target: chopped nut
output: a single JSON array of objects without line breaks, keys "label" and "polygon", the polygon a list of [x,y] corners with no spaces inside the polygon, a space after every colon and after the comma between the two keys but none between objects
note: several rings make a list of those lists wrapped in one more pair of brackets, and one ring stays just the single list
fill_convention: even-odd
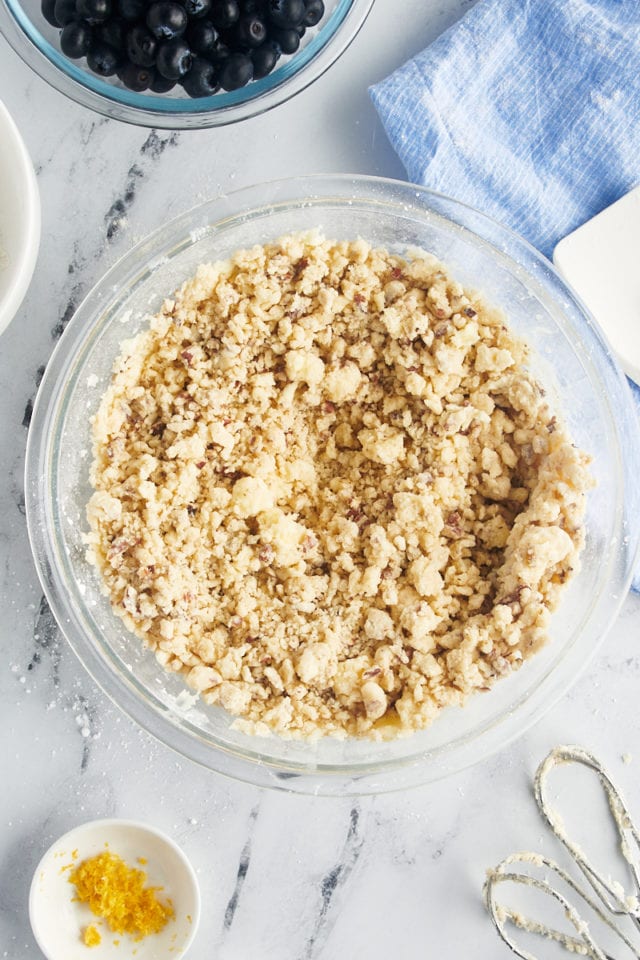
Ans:
[{"label": "chopped nut", "polygon": [[387,698],[383,689],[375,681],[366,681],[362,687],[362,697],[367,717],[374,721],[379,719],[386,713],[387,707]]},{"label": "chopped nut", "polygon": [[144,332],[125,346],[93,422],[94,452],[87,547],[117,614],[156,654],[158,661],[213,704],[231,712],[243,731],[313,738],[324,735],[388,738],[423,728],[448,704],[456,704],[516,668],[545,642],[548,618],[575,566],[582,539],[581,520],[588,481],[585,456],[573,447],[564,426],[525,364],[528,352],[496,311],[462,289],[432,256],[415,251],[407,261],[360,241],[331,243],[312,232],[239,252],[228,262],[201,266]]}]

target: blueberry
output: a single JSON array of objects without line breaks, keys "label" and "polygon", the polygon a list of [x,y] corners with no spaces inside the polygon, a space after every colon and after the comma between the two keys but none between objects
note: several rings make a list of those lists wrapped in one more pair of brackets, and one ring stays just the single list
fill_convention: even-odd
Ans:
[{"label": "blueberry", "polygon": [[90,23],[96,23],[106,21],[111,15],[111,0],[76,0],[76,9],[78,16]]},{"label": "blueberry", "polygon": [[306,11],[304,0],[267,0],[267,14],[272,23],[277,27],[284,28],[292,28],[301,24],[305,15]]},{"label": "blueberry", "polygon": [[156,59],[156,67],[159,73],[168,79],[180,80],[190,70],[193,60],[193,55],[187,43],[182,39],[175,39],[162,43],[159,48]]},{"label": "blueberry", "polygon": [[147,5],[145,0],[118,0],[117,7],[119,13],[122,18],[127,21],[132,22],[138,21],[144,17]]},{"label": "blueberry", "polygon": [[55,10],[56,0],[41,0],[41,12],[47,22],[54,27],[59,27],[59,24],[55,16]]},{"label": "blueberry", "polygon": [[115,73],[126,87],[137,92],[149,89],[160,95],[167,93],[179,82],[188,95],[195,98],[214,95],[221,87],[229,92],[271,74],[282,53],[289,55],[296,52],[307,27],[314,27],[325,14],[325,0],[40,0],[42,15],[50,25],[61,27],[60,44],[63,53],[75,60],[86,55],[88,68],[100,76],[109,77]]},{"label": "blueberry", "polygon": [[137,24],[130,28],[126,35],[125,42],[125,49],[128,57],[135,65],[148,68],[154,65],[158,46],[157,40],[145,25]]},{"label": "blueberry", "polygon": [[188,16],[192,19],[204,18],[211,12],[212,0],[185,0],[184,5]]},{"label": "blueberry", "polygon": [[269,30],[269,38],[273,40],[280,48],[283,54],[293,54],[298,50],[300,43],[300,36],[295,28],[287,29],[281,29],[278,28]]},{"label": "blueberry", "polygon": [[213,0],[210,14],[210,18],[214,25],[219,30],[224,30],[229,28],[235,24],[240,18],[240,8],[237,0]]},{"label": "blueberry", "polygon": [[213,64],[208,60],[201,58],[196,58],[193,62],[192,66],[188,73],[181,82],[184,89],[189,96],[195,98],[214,95],[220,88],[217,78],[217,71]]},{"label": "blueberry", "polygon": [[259,47],[251,51],[251,57],[253,65],[253,79],[259,79],[267,75],[272,71],[280,56],[280,47],[271,40],[268,40]]},{"label": "blueberry", "polygon": [[121,58],[115,49],[102,41],[98,40],[93,42],[87,56],[87,63],[90,69],[95,73],[101,76],[106,77],[112,76],[116,73],[121,61]]},{"label": "blueberry", "polygon": [[146,17],[146,24],[157,40],[172,40],[184,35],[188,22],[187,12],[182,5],[171,0],[160,0],[149,5]]},{"label": "blueberry", "polygon": [[264,42],[267,36],[267,29],[264,20],[254,14],[249,14],[241,17],[236,26],[235,31],[235,39],[238,45],[243,48],[257,48]]},{"label": "blueberry", "polygon": [[97,38],[117,51],[120,52],[124,51],[125,37],[125,22],[119,18],[113,17],[97,27],[96,34]]},{"label": "blueberry", "polygon": [[232,52],[228,46],[219,37],[213,47],[207,54],[207,58],[219,68],[230,56]]},{"label": "blueberry", "polygon": [[232,53],[224,62],[221,69],[219,78],[220,84],[225,90],[230,91],[243,87],[252,79],[253,73],[253,65],[251,60],[247,55],[240,53]]},{"label": "blueberry", "polygon": [[218,39],[218,32],[210,21],[198,19],[188,25],[186,39],[193,52],[199,55],[209,55],[214,53]]},{"label": "blueberry", "polygon": [[150,69],[135,64],[129,61],[117,71],[117,75],[123,84],[130,89],[136,92],[141,92],[148,89],[153,78],[153,73]]},{"label": "blueberry", "polygon": [[63,27],[77,18],[75,0],[56,0],[54,8],[54,15],[58,25]]},{"label": "blueberry", "polygon": [[317,25],[324,15],[325,11],[323,0],[305,0],[306,6],[306,11],[302,22],[304,26],[309,27]]},{"label": "blueberry", "polygon": [[148,88],[157,94],[164,94],[168,92],[176,86],[177,81],[163,77],[157,70],[155,70],[151,81]]},{"label": "blueberry", "polygon": [[72,59],[79,59],[85,56],[90,48],[92,36],[90,26],[82,21],[72,21],[64,26],[60,34],[60,46],[63,53],[68,57]]}]

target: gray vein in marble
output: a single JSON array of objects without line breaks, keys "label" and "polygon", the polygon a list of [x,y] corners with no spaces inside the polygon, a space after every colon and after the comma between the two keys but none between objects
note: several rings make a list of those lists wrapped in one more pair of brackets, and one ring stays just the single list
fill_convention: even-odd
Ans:
[{"label": "gray vein in marble", "polygon": [[251,858],[251,850],[254,830],[259,811],[259,805],[255,805],[250,812],[249,821],[248,836],[241,853],[236,878],[235,886],[226,908],[224,918],[224,930],[225,934],[231,928],[238,905],[244,883],[249,869]]},{"label": "gray vein in marble", "polygon": [[10,476],[11,480],[11,484],[10,488],[11,492],[11,498],[15,504],[18,512],[22,517],[26,517],[26,509],[24,489],[22,478],[22,471],[20,471],[20,481],[16,480],[13,470]]},{"label": "gray vein in marble", "polygon": [[86,147],[90,145],[97,130],[98,130],[107,124],[113,122],[104,117],[96,117],[89,125],[83,124],[80,129],[80,135],[79,140],[82,145]]},{"label": "gray vein in marble", "polygon": [[70,709],[74,716],[78,732],[82,739],[82,750],[80,762],[80,772],[84,774],[89,764],[92,742],[98,734],[99,720],[97,710],[86,695],[80,691],[70,692],[61,696],[60,667],[62,658],[61,643],[61,634],[46,598],[42,595],[35,619],[33,633],[34,649],[27,667],[27,673],[34,675],[43,664],[43,658],[48,658],[50,664],[49,679],[63,709]]},{"label": "gray vein in marble", "polygon": [[640,676],[640,657],[630,657],[622,659],[618,659],[608,656],[602,656],[597,660],[597,665],[600,670],[630,678]]},{"label": "gray vein in marble", "polygon": [[[86,285],[83,281],[73,285],[65,306],[61,314],[57,323],[52,331],[52,336],[54,340],[58,340],[62,334],[67,324],[75,312],[84,295]],[[69,273],[75,272],[69,267]]]},{"label": "gray vein in marble", "polygon": [[30,397],[27,401],[24,412],[22,422],[22,427],[28,428],[30,424],[33,410],[33,398]]},{"label": "gray vein in marble", "polygon": [[[135,202],[139,183],[144,180],[145,171],[138,163],[134,163],[129,169],[122,194],[113,202],[104,219],[107,226],[106,233],[107,242],[113,241],[125,222],[126,215]],[[177,146],[179,136],[175,133],[165,136],[161,136],[153,129],[140,149],[141,157],[147,158],[152,162],[156,161],[162,154],[168,146]]]},{"label": "gray vein in marble", "polygon": [[333,924],[330,920],[330,909],[336,893],[346,885],[353,870],[357,863],[364,843],[364,838],[359,831],[360,819],[360,810],[354,806],[350,811],[350,817],[349,826],[340,856],[336,865],[323,876],[320,886],[321,903],[314,925],[313,930],[306,944],[304,956],[305,960],[310,960],[317,955],[326,942]]},{"label": "gray vein in marble", "polygon": [[46,598],[42,595],[40,602],[34,626],[33,638],[36,648],[27,669],[32,672],[41,662],[43,652],[49,656],[51,661],[51,675],[54,688],[58,688],[60,683],[59,671],[61,658],[60,643],[60,632]]},{"label": "gray vein in marble", "polygon": [[166,136],[160,136],[156,130],[152,130],[142,146],[140,151],[142,155],[148,155],[154,160],[161,156],[167,146],[177,146],[179,141],[178,134],[174,132]]},{"label": "gray vein in marble", "polygon": [[[28,429],[30,425],[33,409],[33,398],[29,398],[26,403],[22,422],[22,426]],[[36,369],[35,384],[37,390],[39,386],[47,366],[43,364]]]},{"label": "gray vein in marble", "polygon": [[133,205],[136,197],[137,184],[144,176],[142,169],[136,163],[129,168],[122,196],[115,200],[105,215],[106,231],[106,241],[112,241],[124,224],[128,209]]},{"label": "gray vein in marble", "polygon": [[[73,284],[65,306],[60,315],[57,323],[52,331],[52,336],[54,340],[58,340],[62,334],[67,324],[75,312],[84,295],[87,284],[83,281],[78,281]],[[82,274],[84,268],[89,258],[85,255],[81,254],[78,242],[76,240],[73,245],[73,257],[67,267],[67,272],[71,277],[75,274]]]},{"label": "gray vein in marble", "polygon": [[[179,138],[176,133],[160,135],[153,129],[139,149],[139,160],[129,167],[123,188],[113,201],[104,216],[106,243],[112,243],[125,225],[127,215],[137,199],[139,184],[144,181],[150,168],[161,156],[168,147],[178,146]],[[84,296],[88,285],[85,281],[79,281],[73,284],[65,306],[52,332],[55,341],[59,338]],[[89,254],[80,252],[79,245],[74,243],[74,256],[68,266],[68,275],[81,274],[90,258]],[[90,140],[92,133],[104,122],[96,121],[90,125],[84,139]]]}]

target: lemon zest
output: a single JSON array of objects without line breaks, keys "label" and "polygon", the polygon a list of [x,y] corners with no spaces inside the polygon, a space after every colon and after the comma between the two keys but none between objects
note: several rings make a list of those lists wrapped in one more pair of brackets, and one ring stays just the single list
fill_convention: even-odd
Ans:
[{"label": "lemon zest", "polygon": [[100,944],[102,939],[100,933],[95,925],[91,924],[85,928],[83,936],[83,941],[86,946],[93,947]]},{"label": "lemon zest", "polygon": [[76,899],[88,905],[94,914],[106,920],[112,932],[120,934],[126,933],[138,942],[150,934],[159,933],[174,915],[173,905],[170,900],[162,902],[155,896],[161,887],[144,887],[148,877],[145,872],[129,866],[118,856],[109,852],[104,852],[81,862],[69,876],[69,882],[75,885],[77,893]]}]

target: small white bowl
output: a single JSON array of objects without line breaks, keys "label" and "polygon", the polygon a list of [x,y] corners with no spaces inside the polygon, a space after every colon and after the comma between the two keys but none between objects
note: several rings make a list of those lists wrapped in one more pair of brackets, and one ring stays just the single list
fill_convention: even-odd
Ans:
[{"label": "small white bowl", "polygon": [[[196,876],[186,856],[170,838],[160,831],[147,825],[128,820],[106,819],[86,823],[65,834],[52,845],[41,860],[34,874],[29,897],[29,913],[32,929],[38,945],[48,960],[100,960],[125,960],[135,952],[135,960],[178,960],[186,953],[196,933],[200,914],[200,896]],[[147,861],[141,868],[146,872],[149,885],[162,888],[161,898],[171,900],[176,915],[160,933],[149,935],[138,942],[125,935],[113,934],[105,921],[95,916],[87,905],[74,900],[75,889],[69,881],[70,867],[106,850],[119,856],[130,866],[139,866],[139,857]],[[101,935],[101,943],[89,951],[82,939],[84,929],[91,924],[95,924]]]},{"label": "small white bowl", "polygon": [[40,240],[41,218],[39,194],[32,162],[18,130],[4,104],[0,100],[0,334],[6,328],[16,313],[28,288],[35,266]]}]

